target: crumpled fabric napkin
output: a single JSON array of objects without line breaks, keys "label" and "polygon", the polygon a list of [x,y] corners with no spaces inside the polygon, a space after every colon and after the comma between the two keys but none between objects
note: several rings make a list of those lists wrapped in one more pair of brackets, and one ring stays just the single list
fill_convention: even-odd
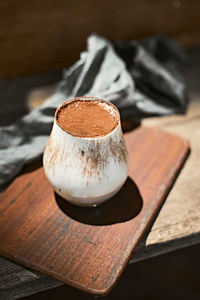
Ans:
[{"label": "crumpled fabric napkin", "polygon": [[139,41],[117,41],[113,43],[93,33],[88,39],[88,45],[87,50],[80,55],[80,59],[70,68],[63,71],[63,77],[54,94],[44,102],[45,103],[11,125],[0,128],[0,185],[7,183],[21,170],[24,165],[37,159],[42,156],[53,122],[55,109],[65,100],[76,96],[96,96],[110,101],[118,107],[122,116],[136,120],[149,116],[179,113],[184,113],[187,105],[187,101],[186,86],[178,68],[185,59],[183,51],[170,38],[163,36],[154,37]]}]

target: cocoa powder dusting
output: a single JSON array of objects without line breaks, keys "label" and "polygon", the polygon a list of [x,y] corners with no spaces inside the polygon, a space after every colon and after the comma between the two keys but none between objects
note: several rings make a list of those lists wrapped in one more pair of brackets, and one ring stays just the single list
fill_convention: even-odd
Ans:
[{"label": "cocoa powder dusting", "polygon": [[117,125],[119,121],[119,115],[116,109],[109,104],[103,101],[91,100],[75,100],[68,103],[61,107],[57,114],[57,121],[60,126],[66,131],[71,134],[75,136],[84,137],[92,137],[103,136],[111,132]]}]

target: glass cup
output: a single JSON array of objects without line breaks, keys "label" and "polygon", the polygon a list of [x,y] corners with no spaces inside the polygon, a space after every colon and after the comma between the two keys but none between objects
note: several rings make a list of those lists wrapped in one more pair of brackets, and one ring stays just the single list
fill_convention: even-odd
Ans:
[{"label": "glass cup", "polygon": [[[127,149],[124,140],[121,126],[119,110],[112,104],[104,100],[92,97],[79,97],[66,101],[56,110],[54,120],[52,131],[45,149],[43,159],[44,171],[55,192],[65,199],[73,204],[80,206],[96,206],[109,199],[117,193],[127,179],[129,162]],[[58,122],[58,113],[71,102],[80,101],[97,101],[109,105],[110,112],[114,111],[117,117],[117,124],[113,130],[106,135],[93,137],[82,137],[73,135],[62,128]]]}]

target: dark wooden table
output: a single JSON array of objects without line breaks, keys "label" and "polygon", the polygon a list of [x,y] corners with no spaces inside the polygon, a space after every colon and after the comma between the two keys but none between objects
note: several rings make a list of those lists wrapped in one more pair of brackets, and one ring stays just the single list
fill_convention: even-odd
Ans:
[{"label": "dark wooden table", "polygon": [[[139,244],[130,262],[134,262],[148,258],[177,249],[196,244],[200,242],[200,218],[199,214],[200,206],[200,187],[199,183],[200,173],[200,90],[199,82],[200,70],[200,48],[197,47],[187,51],[190,57],[190,63],[185,72],[189,84],[190,105],[187,114],[183,116],[174,116],[158,118],[150,118],[143,121],[146,125],[159,127],[185,137],[190,140],[191,146],[191,153],[178,178],[160,211],[155,221],[146,233],[143,239]],[[1,124],[5,125],[12,121],[44,101],[53,92],[56,82],[58,82],[61,76],[61,71],[46,74],[42,74],[24,78],[0,82],[1,88],[1,92],[0,103],[3,108],[0,113]],[[30,271],[3,258],[0,258],[0,299],[15,299],[48,289],[61,285],[61,283],[41,274]]]}]

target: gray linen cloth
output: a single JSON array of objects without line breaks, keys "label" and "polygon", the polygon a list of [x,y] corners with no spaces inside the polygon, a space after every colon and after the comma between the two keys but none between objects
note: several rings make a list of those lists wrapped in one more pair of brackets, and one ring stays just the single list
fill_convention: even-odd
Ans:
[{"label": "gray linen cloth", "polygon": [[166,37],[154,37],[139,41],[117,41],[113,43],[93,33],[88,39],[88,46],[85,52],[81,53],[80,58],[72,67],[63,71],[63,77],[54,94],[44,102],[45,103],[11,125],[0,128],[0,185],[7,183],[16,175],[20,172],[24,165],[41,157],[50,133],[54,117],[55,110],[64,100],[77,96],[96,96],[110,101],[118,107],[122,116],[137,120],[147,116],[172,114],[173,113],[183,113],[186,108],[186,88],[183,79],[178,71],[178,66],[184,59],[184,55],[181,49],[170,39]]}]

